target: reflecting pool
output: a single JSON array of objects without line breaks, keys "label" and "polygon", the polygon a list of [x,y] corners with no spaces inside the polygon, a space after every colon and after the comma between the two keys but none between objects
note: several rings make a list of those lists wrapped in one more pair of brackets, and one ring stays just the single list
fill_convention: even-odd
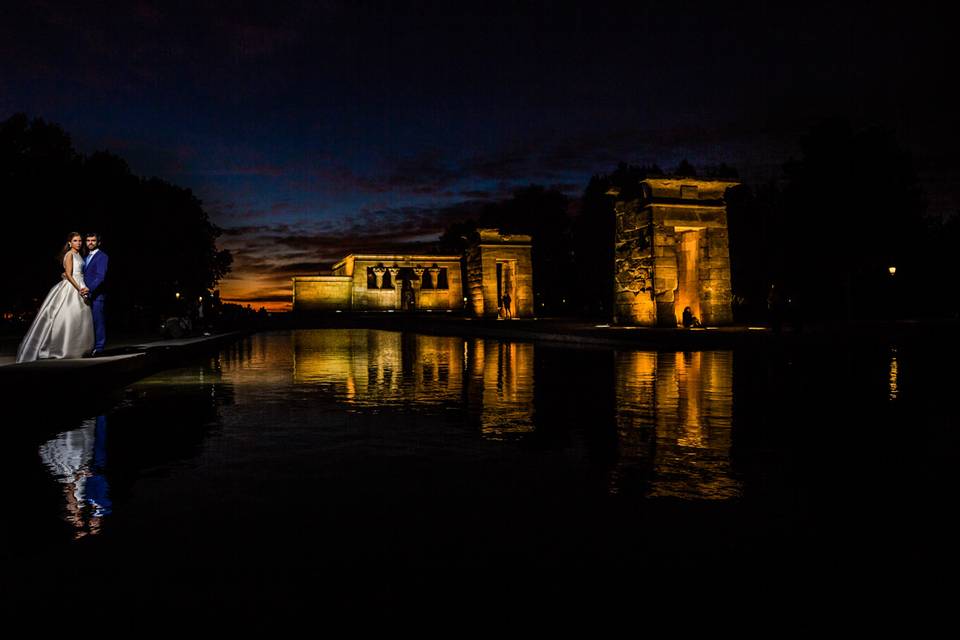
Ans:
[{"label": "reflecting pool", "polygon": [[[898,548],[906,559],[939,548],[953,533],[935,507],[952,495],[951,457],[957,453],[950,382],[930,363],[950,355],[909,345],[843,348],[684,352],[570,347],[359,329],[324,329],[263,333],[244,339],[207,358],[141,380],[116,394],[8,428],[7,468],[19,488],[16,505],[7,504],[4,546],[21,594],[39,594],[71,581],[131,603],[244,611],[251,602],[282,606],[320,599],[341,604],[398,603],[420,593],[449,602],[458,593],[485,593],[494,579],[499,593],[518,594],[522,587],[499,576],[528,573],[542,596],[579,572],[747,571],[785,576],[812,566],[853,566],[863,576],[874,570],[871,553],[913,539],[924,530],[925,546]],[[436,583],[423,572],[460,568],[481,572]]]}]

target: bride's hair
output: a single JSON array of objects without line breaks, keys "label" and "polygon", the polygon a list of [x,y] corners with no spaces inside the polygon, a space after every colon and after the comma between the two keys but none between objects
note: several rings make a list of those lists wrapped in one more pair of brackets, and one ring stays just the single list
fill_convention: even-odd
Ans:
[{"label": "bride's hair", "polygon": [[72,232],[68,234],[66,242],[64,246],[61,250],[58,255],[58,264],[62,266],[64,257],[71,249],[70,244],[73,238],[78,237],[82,237],[79,232]]}]

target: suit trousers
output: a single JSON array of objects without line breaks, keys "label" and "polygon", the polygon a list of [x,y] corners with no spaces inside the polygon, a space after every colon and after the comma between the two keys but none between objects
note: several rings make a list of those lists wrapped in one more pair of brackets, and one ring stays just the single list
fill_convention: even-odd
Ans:
[{"label": "suit trousers", "polygon": [[105,296],[99,296],[91,302],[94,330],[95,339],[94,350],[101,351],[104,349],[106,337],[105,314]]}]

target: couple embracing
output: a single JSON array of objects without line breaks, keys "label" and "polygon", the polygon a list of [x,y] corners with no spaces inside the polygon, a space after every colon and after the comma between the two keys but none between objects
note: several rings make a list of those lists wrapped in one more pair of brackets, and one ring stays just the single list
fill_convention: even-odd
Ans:
[{"label": "couple embracing", "polygon": [[55,359],[102,355],[105,343],[104,286],[109,258],[100,248],[100,238],[98,233],[88,233],[84,236],[77,232],[68,234],[67,241],[58,258],[64,270],[61,281],[50,290],[30,328],[19,346],[16,363],[45,359]]}]

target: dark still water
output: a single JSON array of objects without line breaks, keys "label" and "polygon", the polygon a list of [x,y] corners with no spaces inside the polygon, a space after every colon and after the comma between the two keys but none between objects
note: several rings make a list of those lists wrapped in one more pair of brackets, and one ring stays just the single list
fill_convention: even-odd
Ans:
[{"label": "dark still water", "polygon": [[141,380],[113,398],[71,401],[40,417],[7,424],[5,463],[14,493],[4,507],[8,598],[35,603],[46,594],[69,594],[73,603],[106,600],[131,609],[229,611],[236,615],[313,606],[405,606],[421,597],[460,605],[542,597],[623,597],[664,577],[753,575],[768,582],[820,571],[867,580],[952,562],[956,377],[942,373],[941,363],[955,361],[949,351],[906,345],[696,352],[665,352],[563,347],[367,330],[333,329],[267,333],[247,338],[210,358]]}]

